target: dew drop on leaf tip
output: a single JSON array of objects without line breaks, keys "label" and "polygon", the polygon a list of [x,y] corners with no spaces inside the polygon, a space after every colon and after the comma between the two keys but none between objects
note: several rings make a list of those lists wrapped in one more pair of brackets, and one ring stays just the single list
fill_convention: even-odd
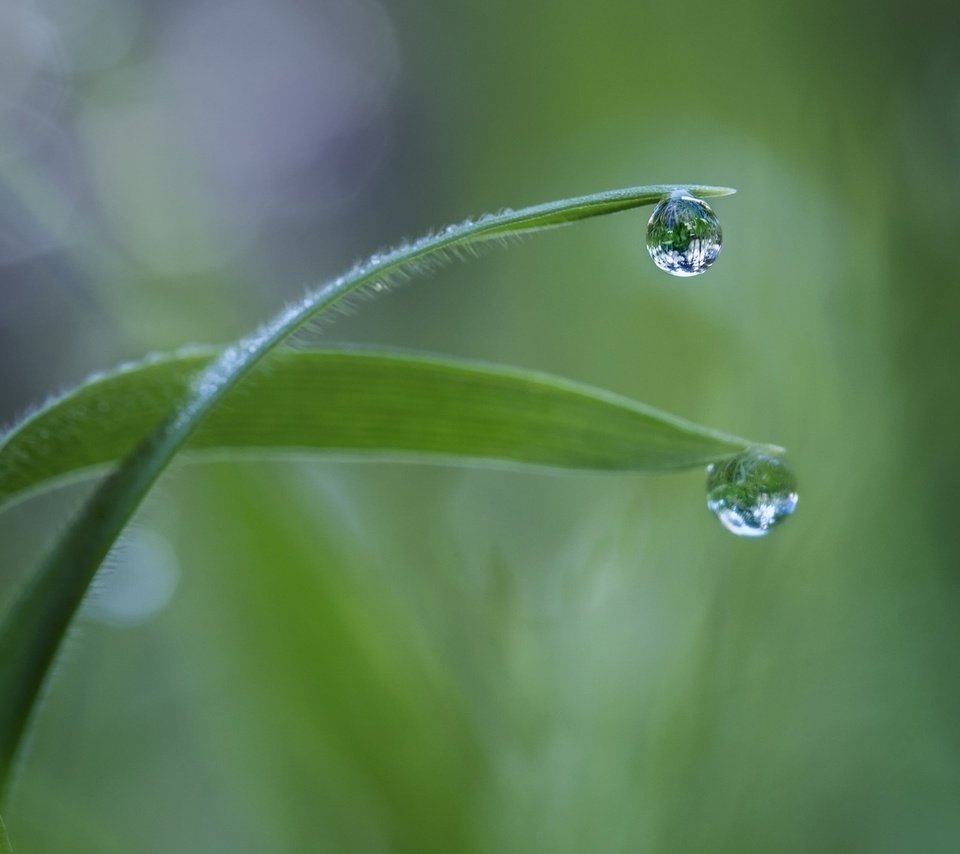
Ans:
[{"label": "dew drop on leaf tip", "polygon": [[648,223],[646,241],[648,253],[658,268],[674,276],[687,277],[701,274],[715,262],[721,249],[722,233],[718,218],[707,203],[684,190],[676,190],[656,205]]},{"label": "dew drop on leaf tip", "polygon": [[780,457],[758,450],[752,450],[731,459],[707,466],[707,506],[727,529],[738,536],[753,537],[764,536],[784,519],[793,513],[798,503],[796,477]]}]

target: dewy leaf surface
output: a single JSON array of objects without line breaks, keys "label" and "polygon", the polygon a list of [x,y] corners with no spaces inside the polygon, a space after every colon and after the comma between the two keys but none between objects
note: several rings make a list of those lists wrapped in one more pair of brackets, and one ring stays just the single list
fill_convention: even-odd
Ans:
[{"label": "dewy leaf surface", "polygon": [[[104,479],[52,547],[8,612],[0,620],[0,775],[1,796],[22,735],[42,683],[68,625],[103,559],[159,475],[223,398],[266,357],[301,328],[364,287],[442,259],[451,252],[491,239],[505,238],[655,203],[679,186],[657,185],[611,191],[494,214],[453,226],[363,261],[345,274],[322,285],[214,359],[191,384],[189,390],[147,437]],[[702,197],[728,195],[732,189],[686,185],[682,188]]]},{"label": "dewy leaf surface", "polygon": [[[752,444],[689,423],[609,393],[540,373],[471,362],[388,351],[335,349],[314,351],[287,350],[274,355],[266,369],[252,373],[244,384],[231,391],[191,437],[186,449],[217,452],[306,450],[339,453],[374,453],[513,463],[564,469],[656,471],[697,466],[744,450]],[[131,452],[189,388],[191,379],[217,356],[215,352],[194,351],[157,358],[95,378],[36,413],[0,441],[0,506],[72,475],[94,472]]]}]

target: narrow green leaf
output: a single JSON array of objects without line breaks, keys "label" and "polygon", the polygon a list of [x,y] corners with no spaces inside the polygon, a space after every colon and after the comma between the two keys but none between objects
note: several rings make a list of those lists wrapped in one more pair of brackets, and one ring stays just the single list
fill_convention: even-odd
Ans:
[{"label": "narrow green leaf", "polygon": [[[511,233],[538,230],[568,224],[579,220],[626,210],[645,204],[654,204],[677,189],[677,185],[660,185],[641,188],[610,191],[560,203],[550,203],[516,212],[505,211],[495,217],[482,218],[479,223],[486,226],[483,231],[483,238],[500,237]],[[687,188],[694,195],[702,198],[727,196],[736,192],[730,188],[703,186]]]},{"label": "narrow green leaf", "polygon": [[[487,460],[564,469],[655,471],[696,466],[748,449],[752,443],[700,427],[611,394],[540,373],[469,362],[384,351],[339,349],[316,351],[284,351],[272,357],[268,370],[254,372],[243,385],[233,390],[194,433],[186,448],[211,451],[311,450],[339,453],[379,453],[447,458],[451,460]],[[94,379],[45,407],[0,441],[0,505],[79,473],[91,472],[130,453],[188,389],[191,378],[214,358],[216,353],[196,351],[152,359]]]},{"label": "narrow green leaf", "polygon": [[[286,308],[260,329],[222,353],[200,372],[182,401],[100,485],[60,537],[0,625],[0,748],[0,793],[6,783],[17,747],[44,677],[83,594],[112,545],[161,472],[213,409],[262,359],[310,321],[364,287],[388,280],[397,273],[442,259],[450,252],[486,240],[508,237],[654,203],[677,187],[661,185],[613,191],[490,215],[448,228],[364,261],[345,274],[315,289],[298,303]],[[688,189],[702,196],[727,195],[731,189],[695,186]]]}]

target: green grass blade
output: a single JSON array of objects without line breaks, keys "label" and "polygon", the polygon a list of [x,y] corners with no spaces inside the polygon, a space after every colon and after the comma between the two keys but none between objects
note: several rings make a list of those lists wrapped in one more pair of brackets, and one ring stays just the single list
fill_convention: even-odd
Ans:
[{"label": "green grass blade", "polygon": [[[536,372],[470,362],[389,351],[336,349],[313,351],[284,350],[272,358],[268,370],[254,372],[241,387],[232,391],[191,436],[187,449],[201,452],[305,450],[352,454],[374,453],[464,461],[480,460],[565,469],[647,472],[698,466],[750,447],[752,443],[700,427],[606,392]],[[95,378],[45,407],[0,441],[0,506],[76,475],[96,471],[130,453],[188,389],[191,379],[216,356],[214,352],[192,351],[155,359]]]},{"label": "green grass blade", "polygon": [[[561,203],[550,203],[516,212],[505,211],[498,215],[481,218],[479,224],[484,227],[482,237],[484,239],[555,227],[591,217],[610,214],[648,204],[654,204],[677,189],[677,185],[660,185],[632,189],[616,190],[571,200]],[[686,188],[694,195],[702,198],[727,196],[736,192],[731,188],[704,186]]]},{"label": "green grass blade", "polygon": [[[620,190],[559,201],[515,211],[505,211],[448,228],[364,261],[348,272],[314,290],[251,335],[226,350],[203,369],[184,398],[147,438],[104,480],[57,541],[0,625],[0,751],[0,792],[7,781],[21,736],[45,675],[69,623],[99,565],[154,482],[212,409],[267,355],[307,323],[356,292],[410,268],[442,259],[449,252],[491,239],[508,237],[655,203],[676,187],[661,185]],[[699,186],[688,188],[703,196],[727,195],[732,190]]]}]

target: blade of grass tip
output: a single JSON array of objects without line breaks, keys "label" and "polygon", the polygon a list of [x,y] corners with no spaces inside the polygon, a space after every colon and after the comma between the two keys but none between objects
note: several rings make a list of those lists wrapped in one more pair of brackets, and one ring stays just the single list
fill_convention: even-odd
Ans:
[{"label": "blade of grass tip", "polygon": [[245,339],[227,349],[198,376],[182,405],[103,481],[55,543],[0,623],[0,746],[0,801],[4,796],[22,735],[58,646],[86,590],[111,547],[158,476],[211,409],[270,352],[309,322],[359,289],[419,263],[443,257],[446,252],[478,242],[532,232],[656,203],[675,189],[686,189],[700,196],[722,196],[735,192],[729,188],[681,185],[658,185],[616,190],[493,214],[452,226],[359,263],[348,272],[316,288]]}]

